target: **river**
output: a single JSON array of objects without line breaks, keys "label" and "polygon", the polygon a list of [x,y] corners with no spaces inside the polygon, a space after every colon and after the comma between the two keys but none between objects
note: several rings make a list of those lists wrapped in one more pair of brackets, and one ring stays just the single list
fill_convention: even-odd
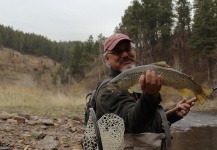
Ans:
[{"label": "river", "polygon": [[172,125],[172,134],[173,138],[172,143],[172,149],[175,150],[217,150],[217,113],[215,112],[204,112],[190,111],[188,115],[186,117]]}]

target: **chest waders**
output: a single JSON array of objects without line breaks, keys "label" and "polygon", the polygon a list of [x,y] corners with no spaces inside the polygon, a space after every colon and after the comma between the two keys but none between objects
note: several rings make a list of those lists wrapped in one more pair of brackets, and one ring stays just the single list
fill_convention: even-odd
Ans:
[{"label": "chest waders", "polygon": [[162,107],[159,104],[158,110],[160,114],[162,121],[162,126],[164,130],[164,133],[152,133],[146,132],[137,134],[127,133],[124,135],[124,139],[125,143],[124,142],[125,147],[124,150],[171,150],[171,139],[170,130],[170,126],[164,111]]},{"label": "chest waders", "polygon": [[[162,126],[164,130],[164,133],[151,133],[147,132],[136,134],[129,133],[125,133],[124,135],[119,137],[119,138],[123,138],[124,143],[123,141],[124,146],[119,146],[119,149],[112,149],[115,150],[121,150],[121,149],[128,150],[171,150],[171,143],[170,126],[164,111],[162,107],[160,105],[158,108],[162,121]],[[100,135],[101,132],[99,128],[98,122],[96,119],[95,113],[91,108],[90,113],[90,121],[92,125],[88,128],[91,129],[88,134],[87,130],[88,131],[86,128],[86,133],[84,138],[83,149],[88,150],[97,150],[95,149],[102,150],[111,150],[107,148],[109,143],[107,138],[102,138],[103,135]],[[102,143],[106,143],[107,140],[107,144],[103,145]],[[123,120],[118,121],[123,123]],[[105,115],[101,117],[103,119]],[[90,134],[92,131],[92,135]],[[124,147],[122,148],[120,149],[120,147]]]}]

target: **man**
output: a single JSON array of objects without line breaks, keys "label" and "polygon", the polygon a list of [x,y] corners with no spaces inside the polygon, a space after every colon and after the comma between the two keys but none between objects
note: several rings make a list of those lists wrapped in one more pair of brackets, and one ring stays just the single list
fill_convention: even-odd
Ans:
[{"label": "man", "polygon": [[[118,91],[113,92],[106,89],[106,83],[102,85],[98,92],[96,100],[96,113],[97,119],[100,119],[103,115],[108,113],[112,113],[116,114],[124,120],[125,128],[125,133],[128,133],[134,135],[147,132],[152,133],[164,133],[164,130],[162,126],[162,117],[159,112],[159,105],[162,100],[159,92],[162,85],[163,77],[156,75],[154,71],[148,70],[145,75],[141,75],[138,82],[141,86],[142,94],[135,93],[131,94],[126,90]],[[130,68],[135,67],[136,59],[136,53],[133,46],[131,39],[125,34],[118,33],[111,36],[105,41],[104,48],[104,58],[107,64],[110,68],[110,78],[113,78],[125,70]],[[181,109],[166,117],[171,124],[179,120],[186,115],[194,103],[188,104],[187,105],[186,100],[183,100],[176,105]],[[129,148],[138,147],[138,146],[132,145],[127,147]],[[143,150],[143,146],[139,146]]]}]

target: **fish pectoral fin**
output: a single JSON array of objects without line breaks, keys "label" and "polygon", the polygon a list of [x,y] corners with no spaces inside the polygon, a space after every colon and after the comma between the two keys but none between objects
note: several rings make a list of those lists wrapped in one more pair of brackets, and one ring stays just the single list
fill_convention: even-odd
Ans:
[{"label": "fish pectoral fin", "polygon": [[191,94],[192,93],[191,90],[187,89],[178,89],[178,90],[181,94],[184,99],[187,99]]},{"label": "fish pectoral fin", "polygon": [[171,67],[164,61],[159,61],[161,62],[156,62],[152,63],[152,64],[163,67]]},{"label": "fish pectoral fin", "polygon": [[[142,93],[142,92],[140,84],[136,84],[130,88],[133,92],[138,93]],[[129,90],[128,89],[128,91],[129,91]]]},{"label": "fish pectoral fin", "polygon": [[128,89],[128,91],[131,95],[133,92],[133,90],[132,89]]}]

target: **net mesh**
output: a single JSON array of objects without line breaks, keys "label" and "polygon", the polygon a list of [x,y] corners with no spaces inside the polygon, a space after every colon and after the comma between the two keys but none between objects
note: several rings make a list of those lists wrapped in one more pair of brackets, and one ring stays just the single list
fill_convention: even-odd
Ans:
[{"label": "net mesh", "polygon": [[94,127],[94,124],[92,116],[90,114],[89,118],[84,134],[84,138],[82,142],[83,148],[85,150],[96,150],[98,149],[97,144],[97,139]]},{"label": "net mesh", "polygon": [[124,149],[124,132],[125,130],[124,123],[123,119],[118,116],[114,114],[105,114],[99,119],[98,124],[100,132],[103,148],[105,150],[120,150]]},{"label": "net mesh", "polygon": [[[118,116],[114,114],[105,114],[98,120],[98,124],[102,142],[103,148],[103,150],[123,150],[124,148],[124,133],[125,129],[124,127],[124,123],[123,119]],[[83,147],[84,150],[98,150],[97,143],[96,133],[95,132],[93,119],[90,114],[90,116],[84,133],[84,138],[82,143]]]}]

